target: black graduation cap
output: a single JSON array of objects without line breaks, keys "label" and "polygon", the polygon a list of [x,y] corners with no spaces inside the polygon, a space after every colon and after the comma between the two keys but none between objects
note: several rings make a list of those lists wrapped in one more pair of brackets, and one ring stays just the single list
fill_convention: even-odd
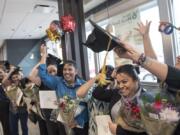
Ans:
[{"label": "black graduation cap", "polygon": [[122,51],[126,51],[123,46],[124,45],[120,43],[118,38],[112,35],[108,32],[106,31],[95,23],[93,21],[89,20],[91,24],[92,24],[94,28],[91,34],[89,35],[87,40],[85,44],[84,42],[84,45],[91,49],[95,52],[100,52],[106,50],[107,50],[108,46],[109,40],[112,39],[110,47],[108,50],[109,51],[116,47],[121,48]]},{"label": "black graduation cap", "polygon": [[63,69],[64,63],[63,65],[62,60],[53,55],[49,54],[48,55],[46,62],[47,65],[53,65],[57,66],[58,71],[57,72],[58,77],[59,76],[63,76]]},{"label": "black graduation cap", "polygon": [[48,55],[46,62],[47,65],[52,65],[50,64],[55,65],[57,66],[58,65],[62,62],[62,60],[53,55],[49,54]]}]

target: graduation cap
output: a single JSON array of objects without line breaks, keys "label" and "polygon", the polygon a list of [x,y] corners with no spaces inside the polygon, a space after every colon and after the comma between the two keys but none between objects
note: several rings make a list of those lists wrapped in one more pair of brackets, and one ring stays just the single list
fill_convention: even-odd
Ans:
[{"label": "graduation cap", "polygon": [[[46,62],[47,65],[55,65],[57,68],[58,69],[57,74],[59,76],[63,76],[63,69],[64,63],[63,65],[62,60],[53,55],[49,54],[48,55]],[[62,63],[62,64],[61,65],[61,63]]]},{"label": "graduation cap", "polygon": [[47,65],[56,65],[56,66],[60,64],[62,61],[62,60],[53,55],[49,54],[48,55],[46,62]]},{"label": "graduation cap", "polygon": [[[92,24],[94,28],[91,34],[89,35],[87,40],[85,44],[84,42],[84,45],[91,49],[95,52],[100,52],[105,50],[109,51],[116,47],[120,48],[122,51],[126,51],[125,48],[124,48],[122,43],[120,43],[118,38],[112,35],[108,32],[106,31],[95,23],[93,21],[89,20],[91,24]],[[108,48],[109,42],[110,43],[109,50]],[[111,43],[110,41],[111,39]]]}]

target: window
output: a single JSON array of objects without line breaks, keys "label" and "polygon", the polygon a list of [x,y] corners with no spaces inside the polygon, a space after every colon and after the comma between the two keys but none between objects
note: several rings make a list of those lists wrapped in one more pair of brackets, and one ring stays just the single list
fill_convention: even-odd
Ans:
[{"label": "window", "polygon": [[[173,15],[174,19],[173,17],[174,23],[174,24],[176,27],[180,27],[180,21],[179,17],[180,7],[179,9],[180,1],[178,0],[173,0]],[[175,33],[174,37],[175,35],[176,47],[176,55],[180,55],[180,31],[175,30],[174,34]]]},{"label": "window", "polygon": [[[163,46],[162,41],[161,33],[158,30],[159,23],[160,19],[159,15],[159,11],[158,7],[156,3],[149,3],[140,7],[140,17],[142,22],[143,22],[147,21],[145,20],[152,21],[150,29],[150,36],[153,48],[154,49],[158,59],[158,61],[163,62],[164,62]],[[139,77],[140,76],[141,81],[150,82],[155,82],[157,81],[156,77],[143,68],[141,68]]]},{"label": "window", "polygon": [[[164,62],[163,48],[162,41],[161,33],[158,31],[159,21],[160,21],[159,16],[159,11],[158,7],[157,2],[158,1],[154,0],[143,5],[136,7],[133,9],[129,9],[128,11],[122,12],[118,14],[107,19],[107,18],[97,23],[102,27],[104,28],[110,23],[114,25],[115,25],[116,36],[118,36],[118,37],[122,35],[127,31],[134,31],[134,27],[136,27],[138,22],[142,21],[145,22],[146,20],[151,21],[152,21],[150,31],[150,36],[152,43],[154,49],[157,55],[159,61]],[[102,66],[104,57],[105,56],[105,52],[103,52],[99,53],[97,57],[94,57],[97,59],[97,63],[99,64],[92,64],[96,61],[95,60],[93,61],[89,55],[90,54],[94,56],[91,50],[88,50],[88,51],[89,61],[90,66],[95,66],[97,67],[95,68],[99,68]],[[155,77],[148,72],[142,68],[141,71],[140,78],[141,80],[150,81],[157,81]],[[116,57],[113,51],[111,51],[108,56],[109,56],[106,63],[114,66],[118,66],[120,64],[116,62],[120,60],[116,60]],[[142,50],[143,48],[142,41],[136,34],[132,35],[130,41]],[[125,24],[123,27],[122,23],[126,24],[122,21],[128,21],[129,24],[125,27]],[[121,60],[121,63],[122,64],[129,63],[129,61],[127,61]],[[92,30],[88,29],[86,36]],[[92,72],[97,71],[91,67],[90,70],[94,71]],[[124,30],[121,34],[120,31],[123,29]],[[86,28],[89,28],[89,27],[86,26]],[[94,75],[96,74],[91,74]]]}]

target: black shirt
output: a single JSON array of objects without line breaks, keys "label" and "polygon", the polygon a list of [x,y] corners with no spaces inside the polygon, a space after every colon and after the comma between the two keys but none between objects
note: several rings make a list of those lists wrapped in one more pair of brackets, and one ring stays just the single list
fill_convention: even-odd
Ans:
[{"label": "black shirt", "polygon": [[9,101],[8,97],[7,97],[5,92],[1,84],[0,86],[0,101],[8,101],[9,103]]}]

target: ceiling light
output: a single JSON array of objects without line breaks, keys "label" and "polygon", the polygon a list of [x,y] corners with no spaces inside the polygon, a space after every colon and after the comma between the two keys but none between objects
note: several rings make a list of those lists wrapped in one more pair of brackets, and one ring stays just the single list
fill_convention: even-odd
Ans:
[{"label": "ceiling light", "polygon": [[30,58],[30,59],[34,59],[34,53],[31,53]]},{"label": "ceiling light", "polygon": [[33,12],[40,13],[52,13],[54,11],[55,7],[53,6],[47,5],[43,5],[37,4],[39,5],[35,5],[34,8]]}]

